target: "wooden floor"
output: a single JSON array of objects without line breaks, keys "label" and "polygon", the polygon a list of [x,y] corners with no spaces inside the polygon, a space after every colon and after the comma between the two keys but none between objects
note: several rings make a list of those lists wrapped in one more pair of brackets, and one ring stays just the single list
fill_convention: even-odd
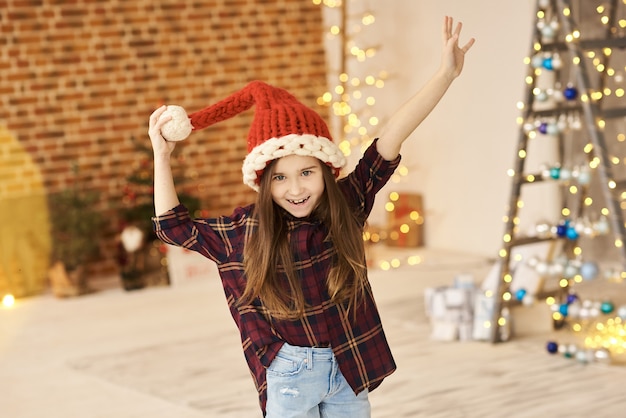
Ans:
[{"label": "wooden floor", "polygon": [[[209,279],[175,287],[155,287],[127,293],[115,287],[78,298],[61,300],[48,295],[19,301],[13,309],[0,309],[0,416],[14,418],[73,418],[106,417],[125,418],[260,417],[254,389],[239,346],[237,331],[229,315],[219,281]],[[370,395],[374,418],[427,417],[605,417],[626,416],[626,367],[598,363],[586,364],[549,353],[544,349],[547,339],[571,340],[571,334],[551,332],[549,318],[541,307],[514,313],[519,335],[510,342],[494,345],[484,342],[437,342],[430,338],[431,327],[424,311],[423,291],[427,286],[450,285],[457,274],[470,273],[480,282],[491,266],[486,261],[474,257],[422,250],[422,264],[415,266],[403,266],[392,271],[372,270],[370,276],[390,344],[399,369]]]}]

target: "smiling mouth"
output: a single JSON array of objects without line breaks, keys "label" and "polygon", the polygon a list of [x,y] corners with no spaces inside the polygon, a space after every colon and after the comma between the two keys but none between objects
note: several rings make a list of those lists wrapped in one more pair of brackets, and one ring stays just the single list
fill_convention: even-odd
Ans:
[{"label": "smiling mouth", "polygon": [[305,198],[297,200],[293,200],[287,199],[288,202],[294,205],[301,205],[305,203],[309,200],[310,197],[306,197],[308,198]]}]

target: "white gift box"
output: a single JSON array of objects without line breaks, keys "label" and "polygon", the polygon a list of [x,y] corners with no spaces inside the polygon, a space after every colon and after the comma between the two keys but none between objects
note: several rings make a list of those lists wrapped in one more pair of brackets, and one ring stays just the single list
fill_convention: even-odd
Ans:
[{"label": "white gift box", "polygon": [[474,314],[472,338],[475,340],[487,340],[491,339],[491,323],[493,319],[493,313],[495,302],[494,296],[487,296],[485,292],[477,292],[475,296]]},{"label": "white gift box", "polygon": [[458,339],[458,325],[454,322],[442,320],[431,320],[431,326],[432,328],[430,338],[437,341],[454,341]]},{"label": "white gift box", "polygon": [[472,340],[473,338],[473,321],[471,320],[467,320],[469,321],[464,321],[459,324],[458,329],[458,339],[461,341],[465,341]]},{"label": "white gift box", "polygon": [[444,319],[450,317],[451,313],[454,316],[459,315],[459,318],[462,313],[471,315],[473,309],[475,289],[461,289],[450,287],[440,287],[436,288],[425,288],[425,298],[426,316],[437,319]]},{"label": "white gift box", "polygon": [[474,299],[475,289],[472,278],[463,276],[454,280],[454,287],[425,288],[425,299],[426,315],[431,319],[431,339],[441,341],[470,340],[472,335]]},{"label": "white gift box", "polygon": [[173,286],[180,285],[207,279],[219,278],[217,267],[213,261],[195,252],[177,246],[167,245],[167,259],[168,271],[170,278],[170,284]]}]

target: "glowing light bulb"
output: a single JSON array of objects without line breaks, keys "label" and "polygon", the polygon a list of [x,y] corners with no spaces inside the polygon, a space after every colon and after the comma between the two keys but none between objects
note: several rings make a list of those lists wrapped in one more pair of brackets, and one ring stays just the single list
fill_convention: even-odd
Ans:
[{"label": "glowing light bulb", "polygon": [[13,306],[14,306],[15,300],[14,296],[12,294],[8,294],[4,296],[2,300],[2,305],[5,307],[9,308]]},{"label": "glowing light bulb", "polygon": [[421,263],[421,257],[419,256],[410,256],[407,261],[408,264],[411,265],[416,265],[420,263]]}]

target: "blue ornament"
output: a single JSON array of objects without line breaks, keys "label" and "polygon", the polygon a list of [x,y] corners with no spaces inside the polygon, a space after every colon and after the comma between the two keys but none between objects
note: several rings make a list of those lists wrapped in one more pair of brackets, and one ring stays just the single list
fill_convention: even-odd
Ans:
[{"label": "blue ornament", "polygon": [[552,57],[548,57],[543,60],[543,67],[549,70],[553,70],[554,69]]},{"label": "blue ornament", "polygon": [[516,298],[518,301],[522,301],[525,296],[527,292],[525,289],[518,289],[515,294]]},{"label": "blue ornament", "polygon": [[559,312],[565,317],[568,315],[569,305],[567,304],[561,304],[559,307]]},{"label": "blue ornament", "polygon": [[592,280],[596,278],[599,273],[599,269],[598,265],[594,262],[584,262],[580,267],[580,273],[583,279],[588,280]]},{"label": "blue ornament", "polygon": [[551,354],[554,354],[558,352],[558,345],[557,343],[553,341],[549,341],[546,346],[547,351]]},{"label": "blue ornament", "polygon": [[609,301],[604,301],[606,302],[602,302],[600,309],[604,314],[608,314],[614,311],[615,307],[613,303]]},{"label": "blue ornament", "polygon": [[575,294],[568,294],[567,297],[567,303],[570,304],[571,304],[578,300],[578,296]]},{"label": "blue ornament", "polygon": [[560,167],[553,167],[551,168],[550,169],[550,177],[553,179],[558,180],[560,176]]},{"label": "blue ornament", "polygon": [[575,87],[571,86],[568,86],[564,91],[563,93],[564,97],[568,100],[575,100],[578,96],[578,91]]},{"label": "blue ornament", "polygon": [[566,237],[571,240],[575,240],[579,237],[579,233],[577,232],[575,228],[570,226],[570,227],[567,228],[566,233]]},{"label": "blue ornament", "polygon": [[542,134],[546,134],[548,130],[548,125],[546,122],[541,122],[538,128],[538,131]]},{"label": "blue ornament", "polygon": [[566,236],[567,230],[568,228],[566,224],[562,223],[558,225],[557,224],[556,230],[558,238],[559,237],[561,237],[561,238]]}]

